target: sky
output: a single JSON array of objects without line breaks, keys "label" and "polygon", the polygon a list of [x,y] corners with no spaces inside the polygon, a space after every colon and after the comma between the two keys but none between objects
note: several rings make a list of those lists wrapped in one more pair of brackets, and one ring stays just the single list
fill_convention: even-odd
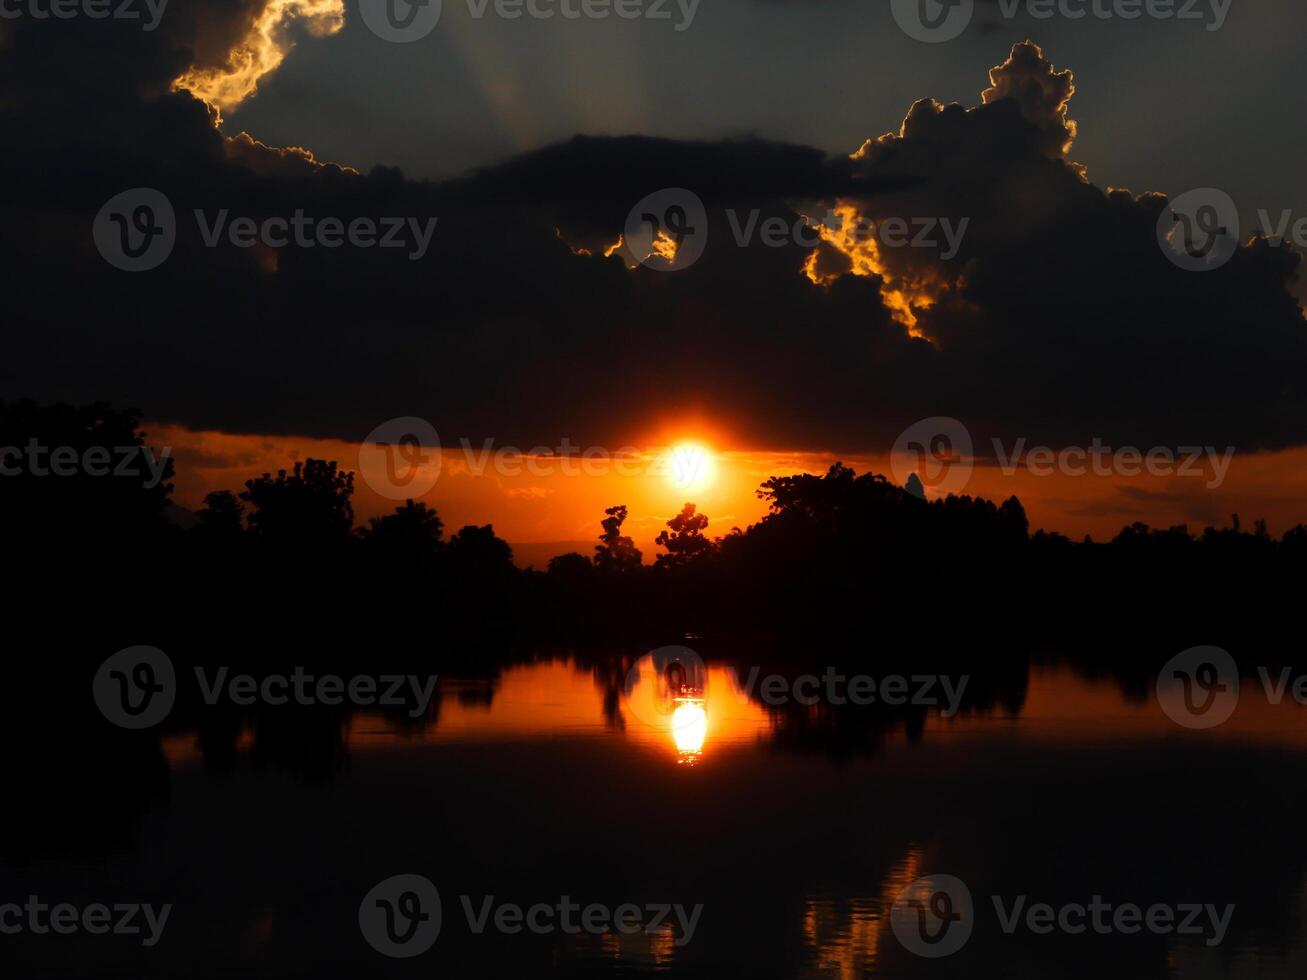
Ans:
[{"label": "sky", "polygon": [[1172,192],[1203,186],[1225,187],[1252,219],[1258,208],[1307,209],[1300,163],[1307,151],[1307,131],[1291,122],[1307,112],[1307,71],[1297,46],[1307,27],[1307,9],[1292,0],[1233,0],[1220,30],[1203,0],[1204,21],[1037,18],[980,11],[966,33],[950,43],[925,44],[903,37],[885,0],[702,0],[687,30],[677,31],[681,13],[668,22],[473,17],[465,0],[446,2],[434,32],[414,44],[385,44],[367,29],[350,2],[342,30],[330,37],[301,40],[281,68],[229,117],[228,131],[248,130],[270,144],[311,146],[320,157],[362,167],[393,165],[416,177],[446,178],[580,133],[710,139],[754,134],[840,153],[852,152],[867,137],[896,129],[910,103],[924,97],[972,104],[984,69],[1001,62],[1014,42],[1033,38],[1059,66],[1073,68],[1081,85],[1074,104],[1082,129],[1076,156],[1102,185]]},{"label": "sky", "polygon": [[[451,525],[492,522],[515,545],[590,542],[606,505],[630,504],[633,532],[648,554],[658,526],[693,496],[721,534],[766,512],[753,490],[766,474],[823,470],[837,459],[904,479],[893,463],[914,440],[951,466],[963,441],[969,478],[959,487],[927,480],[927,493],[1020,494],[1034,525],[1102,538],[1129,521],[1219,523],[1235,512],[1282,530],[1298,522],[1307,431],[1307,352],[1298,246],[1254,236],[1260,215],[1307,218],[1302,182],[1305,69],[1293,48],[1307,27],[1307,8],[1284,0],[1201,0],[1192,19],[1005,15],[1013,0],[977,0],[973,21],[953,40],[925,44],[902,27],[905,1],[708,0],[666,4],[667,19],[504,18],[478,0],[443,0],[434,29],[408,44],[381,39],[376,0],[170,0],[151,29],[120,19],[8,17],[0,21],[0,180],[6,211],[0,251],[15,280],[0,341],[0,390],[5,396],[137,406],[180,459],[177,502],[194,510],[207,493],[327,449],[350,468],[393,419],[422,418],[450,461],[427,496]],[[528,451],[568,444],[656,461],[666,446],[695,447],[715,464],[715,477],[683,487],[661,475],[462,474],[454,447],[487,442]],[[1234,457],[1219,483],[1193,473],[1003,474],[995,459],[1016,447],[1093,445],[1183,454],[1187,446]],[[1172,209],[1212,231],[1217,252],[1193,261],[1177,252]],[[380,513],[395,501],[359,480],[359,517]],[[340,242],[340,227],[373,226],[371,239]],[[288,240],[293,219],[307,221],[308,238]],[[887,236],[895,221],[921,236]]]}]

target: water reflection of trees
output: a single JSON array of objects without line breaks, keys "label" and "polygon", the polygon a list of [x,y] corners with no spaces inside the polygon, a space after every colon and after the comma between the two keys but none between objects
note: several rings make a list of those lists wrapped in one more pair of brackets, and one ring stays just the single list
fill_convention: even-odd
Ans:
[{"label": "water reflection of trees", "polygon": [[940,716],[948,702],[938,679],[925,696],[939,699],[937,704],[910,704],[919,689],[912,677],[947,675],[954,684],[966,677],[955,718],[996,715],[1017,718],[1026,700],[1029,673],[1028,657],[1020,653],[992,651],[989,656],[889,655],[866,651],[854,659],[843,653],[843,662],[831,656],[829,665],[814,669],[812,665],[820,662],[821,650],[805,650],[797,655],[754,657],[747,668],[737,667],[737,673],[757,666],[759,678],[772,673],[787,678],[786,690],[792,692],[796,678],[829,670],[846,678],[861,674],[882,683],[887,676],[907,677],[906,705],[886,704],[880,696],[870,704],[843,703],[824,697],[809,705],[789,696],[780,704],[762,696],[759,683],[749,697],[766,708],[772,723],[770,743],[775,750],[822,754],[839,760],[880,751],[887,741],[899,736],[914,744],[924,738],[929,719]]}]

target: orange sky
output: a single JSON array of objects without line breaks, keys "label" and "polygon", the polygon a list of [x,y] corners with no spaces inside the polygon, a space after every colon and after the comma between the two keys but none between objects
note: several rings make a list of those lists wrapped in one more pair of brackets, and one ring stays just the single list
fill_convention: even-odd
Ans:
[{"label": "orange sky", "polygon": [[[450,534],[467,523],[493,524],[497,534],[515,545],[519,562],[543,565],[558,542],[589,554],[606,507],[625,503],[631,512],[626,528],[652,562],[656,533],[689,500],[710,517],[709,534],[719,535],[759,520],[767,511],[753,490],[770,475],[823,471],[838,457],[859,471],[890,472],[887,458],[728,450],[699,436],[699,429],[686,429],[684,437],[704,448],[704,457],[688,457],[688,467],[664,455],[661,447],[682,440],[676,435],[619,458],[616,450],[583,466],[575,460],[565,473],[560,460],[514,461],[476,473],[481,445],[445,447],[436,484],[419,498],[438,509]],[[1275,453],[1237,455],[1223,484],[1212,490],[1203,477],[1127,477],[1006,475],[996,466],[976,466],[963,492],[1001,500],[1015,493],[1025,505],[1033,529],[1044,527],[1076,537],[1108,538],[1136,519],[1158,526],[1187,522],[1192,529],[1226,522],[1237,511],[1246,524],[1264,516],[1275,535],[1307,518],[1307,502],[1296,488],[1307,485],[1307,448]],[[359,446],[341,441],[199,432],[169,425],[145,424],[149,443],[156,448],[172,446],[177,472],[174,501],[183,507],[196,510],[210,490],[243,488],[244,481],[310,456],[337,460],[346,469],[359,470]],[[389,511],[396,505],[358,478],[354,502],[357,522]]]}]

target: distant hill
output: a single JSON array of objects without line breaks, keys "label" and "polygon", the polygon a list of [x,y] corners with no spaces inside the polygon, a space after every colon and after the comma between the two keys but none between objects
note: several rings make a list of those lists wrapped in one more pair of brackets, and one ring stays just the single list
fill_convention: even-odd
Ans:
[{"label": "distant hill", "polygon": [[538,542],[523,543],[519,542],[510,542],[513,552],[514,565],[525,570],[530,565],[541,571],[546,569],[550,558],[570,552],[576,552],[589,558],[594,554],[595,540],[580,540],[578,541]]}]

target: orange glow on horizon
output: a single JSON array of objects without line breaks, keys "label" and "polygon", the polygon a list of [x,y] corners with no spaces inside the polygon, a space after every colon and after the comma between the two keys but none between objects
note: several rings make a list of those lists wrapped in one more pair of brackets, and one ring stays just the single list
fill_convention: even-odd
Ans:
[{"label": "orange glow on horizon", "polygon": [[[543,568],[549,558],[571,550],[591,557],[605,508],[624,503],[631,513],[624,528],[651,564],[660,550],[653,539],[688,501],[709,518],[708,536],[718,537],[761,520],[768,512],[767,503],[755,495],[760,484],[772,476],[824,473],[837,459],[859,472],[891,473],[888,456],[715,448],[734,444],[725,430],[685,422],[650,425],[639,455],[598,461],[593,475],[577,465],[565,473],[558,458],[534,464],[536,473],[520,459],[512,472],[497,472],[491,464],[478,471],[457,441],[442,450],[438,479],[430,491],[415,496],[440,512],[448,536],[467,524],[493,524],[496,534],[513,544],[518,564]],[[1127,524],[1140,520],[1160,528],[1187,522],[1193,531],[1227,524],[1232,513],[1239,513],[1246,523],[1263,516],[1276,536],[1307,518],[1300,496],[1282,490],[1307,480],[1307,447],[1285,451],[1237,455],[1220,490],[1206,490],[1202,480],[1147,477],[1036,477],[1025,471],[1007,477],[995,466],[977,465],[962,493],[999,501],[1017,495],[1026,509],[1032,531],[1043,528],[1078,539],[1088,534],[1100,541],[1112,539]],[[177,468],[172,499],[183,510],[200,510],[207,492],[242,490],[246,481],[311,457],[337,461],[344,470],[359,472],[359,445],[345,441],[269,435],[238,435],[146,422],[147,443],[158,450],[170,447]],[[659,464],[659,454],[678,446],[702,446],[712,475],[688,489],[679,489],[672,471]],[[380,495],[357,475],[353,500],[356,524],[392,512],[402,501]]]}]

